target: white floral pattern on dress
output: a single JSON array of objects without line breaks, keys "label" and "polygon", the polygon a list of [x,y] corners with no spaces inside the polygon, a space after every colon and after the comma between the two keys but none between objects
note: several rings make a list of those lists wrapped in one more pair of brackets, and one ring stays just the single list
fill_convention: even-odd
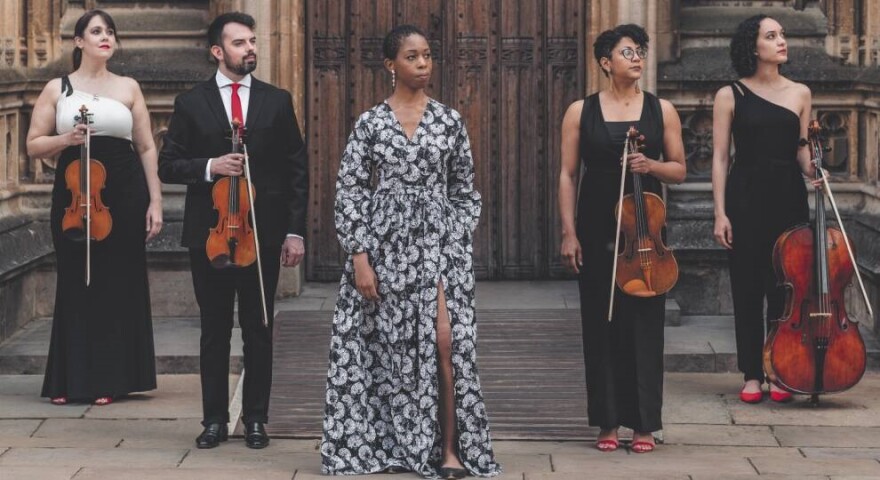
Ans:
[{"label": "white floral pattern on dress", "polygon": [[[459,457],[470,474],[478,476],[496,476],[501,470],[494,457],[477,368],[472,235],[480,216],[481,198],[473,186],[474,168],[466,129],[459,112],[431,99],[412,138],[407,137],[386,101],[360,116],[351,134],[341,162],[336,187],[335,221],[340,243],[349,256],[343,271],[333,322],[321,450],[324,474],[362,474],[379,472],[391,466],[407,468],[425,477],[436,477],[442,449],[439,424],[436,335],[438,281],[444,286],[452,331],[452,356]],[[367,252],[378,277],[380,302],[366,302],[355,288],[352,253]],[[370,187],[374,170],[378,176],[376,188]]]}]

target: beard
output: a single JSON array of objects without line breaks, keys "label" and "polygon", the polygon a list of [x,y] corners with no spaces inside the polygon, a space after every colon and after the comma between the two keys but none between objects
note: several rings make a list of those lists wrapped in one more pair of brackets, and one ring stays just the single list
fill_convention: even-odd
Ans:
[{"label": "beard", "polygon": [[228,57],[224,56],[224,63],[229,70],[239,75],[244,76],[252,72],[256,69],[257,65],[256,56],[254,55],[253,59],[243,59],[240,63],[236,64],[232,64],[228,59]]}]

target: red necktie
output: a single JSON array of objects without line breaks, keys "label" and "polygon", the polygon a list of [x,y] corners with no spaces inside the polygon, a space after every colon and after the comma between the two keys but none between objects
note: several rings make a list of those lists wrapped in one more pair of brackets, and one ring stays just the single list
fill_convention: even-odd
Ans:
[{"label": "red necktie", "polygon": [[237,119],[242,125],[244,123],[244,119],[241,102],[240,98],[238,94],[238,89],[242,86],[238,83],[231,83],[232,91],[231,101],[232,119],[233,121]]}]

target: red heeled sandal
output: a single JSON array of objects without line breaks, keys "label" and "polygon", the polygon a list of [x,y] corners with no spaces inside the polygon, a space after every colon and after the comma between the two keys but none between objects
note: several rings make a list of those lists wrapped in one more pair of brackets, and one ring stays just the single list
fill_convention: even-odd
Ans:
[{"label": "red heeled sandal", "polygon": [[595,445],[597,449],[603,452],[612,452],[618,449],[619,445],[619,441],[614,439],[607,439],[603,440],[598,440]]},{"label": "red heeled sandal", "polygon": [[95,399],[94,404],[98,406],[105,406],[110,404],[113,403],[113,398],[109,396],[105,396],[103,397],[99,397]]}]

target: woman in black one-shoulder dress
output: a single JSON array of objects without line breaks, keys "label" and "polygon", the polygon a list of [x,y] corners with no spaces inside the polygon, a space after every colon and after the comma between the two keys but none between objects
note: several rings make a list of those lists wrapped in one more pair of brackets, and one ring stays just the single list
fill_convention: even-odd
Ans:
[{"label": "woman in black one-shoulder dress", "polygon": [[[811,96],[809,88],[786,78],[779,73],[779,66],[789,60],[784,28],[775,20],[763,14],[742,21],[731,42],[731,58],[735,69],[742,78],[718,90],[714,105],[714,128],[713,185],[715,205],[715,238],[728,252],[735,321],[738,367],[745,377],[739,398],[744,402],[755,403],[762,401],[764,375],[762,357],[765,334],[764,300],[767,304],[766,321],[778,319],[783,312],[784,292],[778,285],[772,266],[772,250],[778,236],[791,227],[809,221],[809,211],[803,174],[814,178],[816,172],[807,148],[799,148],[799,139],[805,138],[811,114]],[[771,399],[778,402],[790,401],[791,394],[774,385],[770,385]],[[731,135],[735,148],[735,160],[730,167],[730,147]]]},{"label": "woman in black one-shoulder dress", "polygon": [[[616,290],[612,322],[607,321],[617,222],[613,209],[618,201],[623,147],[627,129],[634,125],[645,138],[645,150],[628,157],[631,172],[643,174],[643,187],[646,192],[661,193],[661,182],[678,183],[684,180],[686,172],[679,117],[672,104],[638,88],[647,51],[648,35],[638,25],[622,25],[599,35],[594,46],[595,59],[611,81],[608,88],[570,106],[563,121],[562,145],[562,167],[559,189],[559,203],[563,234],[561,253],[566,266],[579,274],[580,295],[588,402],[588,423],[601,429],[596,447],[605,452],[618,448],[617,429],[622,426],[634,429],[632,450],[640,454],[654,449],[652,432],[662,429],[661,416],[663,373],[663,337],[665,297],[635,298]],[[581,164],[585,168],[578,196],[577,189]],[[627,175],[626,193],[632,193],[632,176]]]}]

